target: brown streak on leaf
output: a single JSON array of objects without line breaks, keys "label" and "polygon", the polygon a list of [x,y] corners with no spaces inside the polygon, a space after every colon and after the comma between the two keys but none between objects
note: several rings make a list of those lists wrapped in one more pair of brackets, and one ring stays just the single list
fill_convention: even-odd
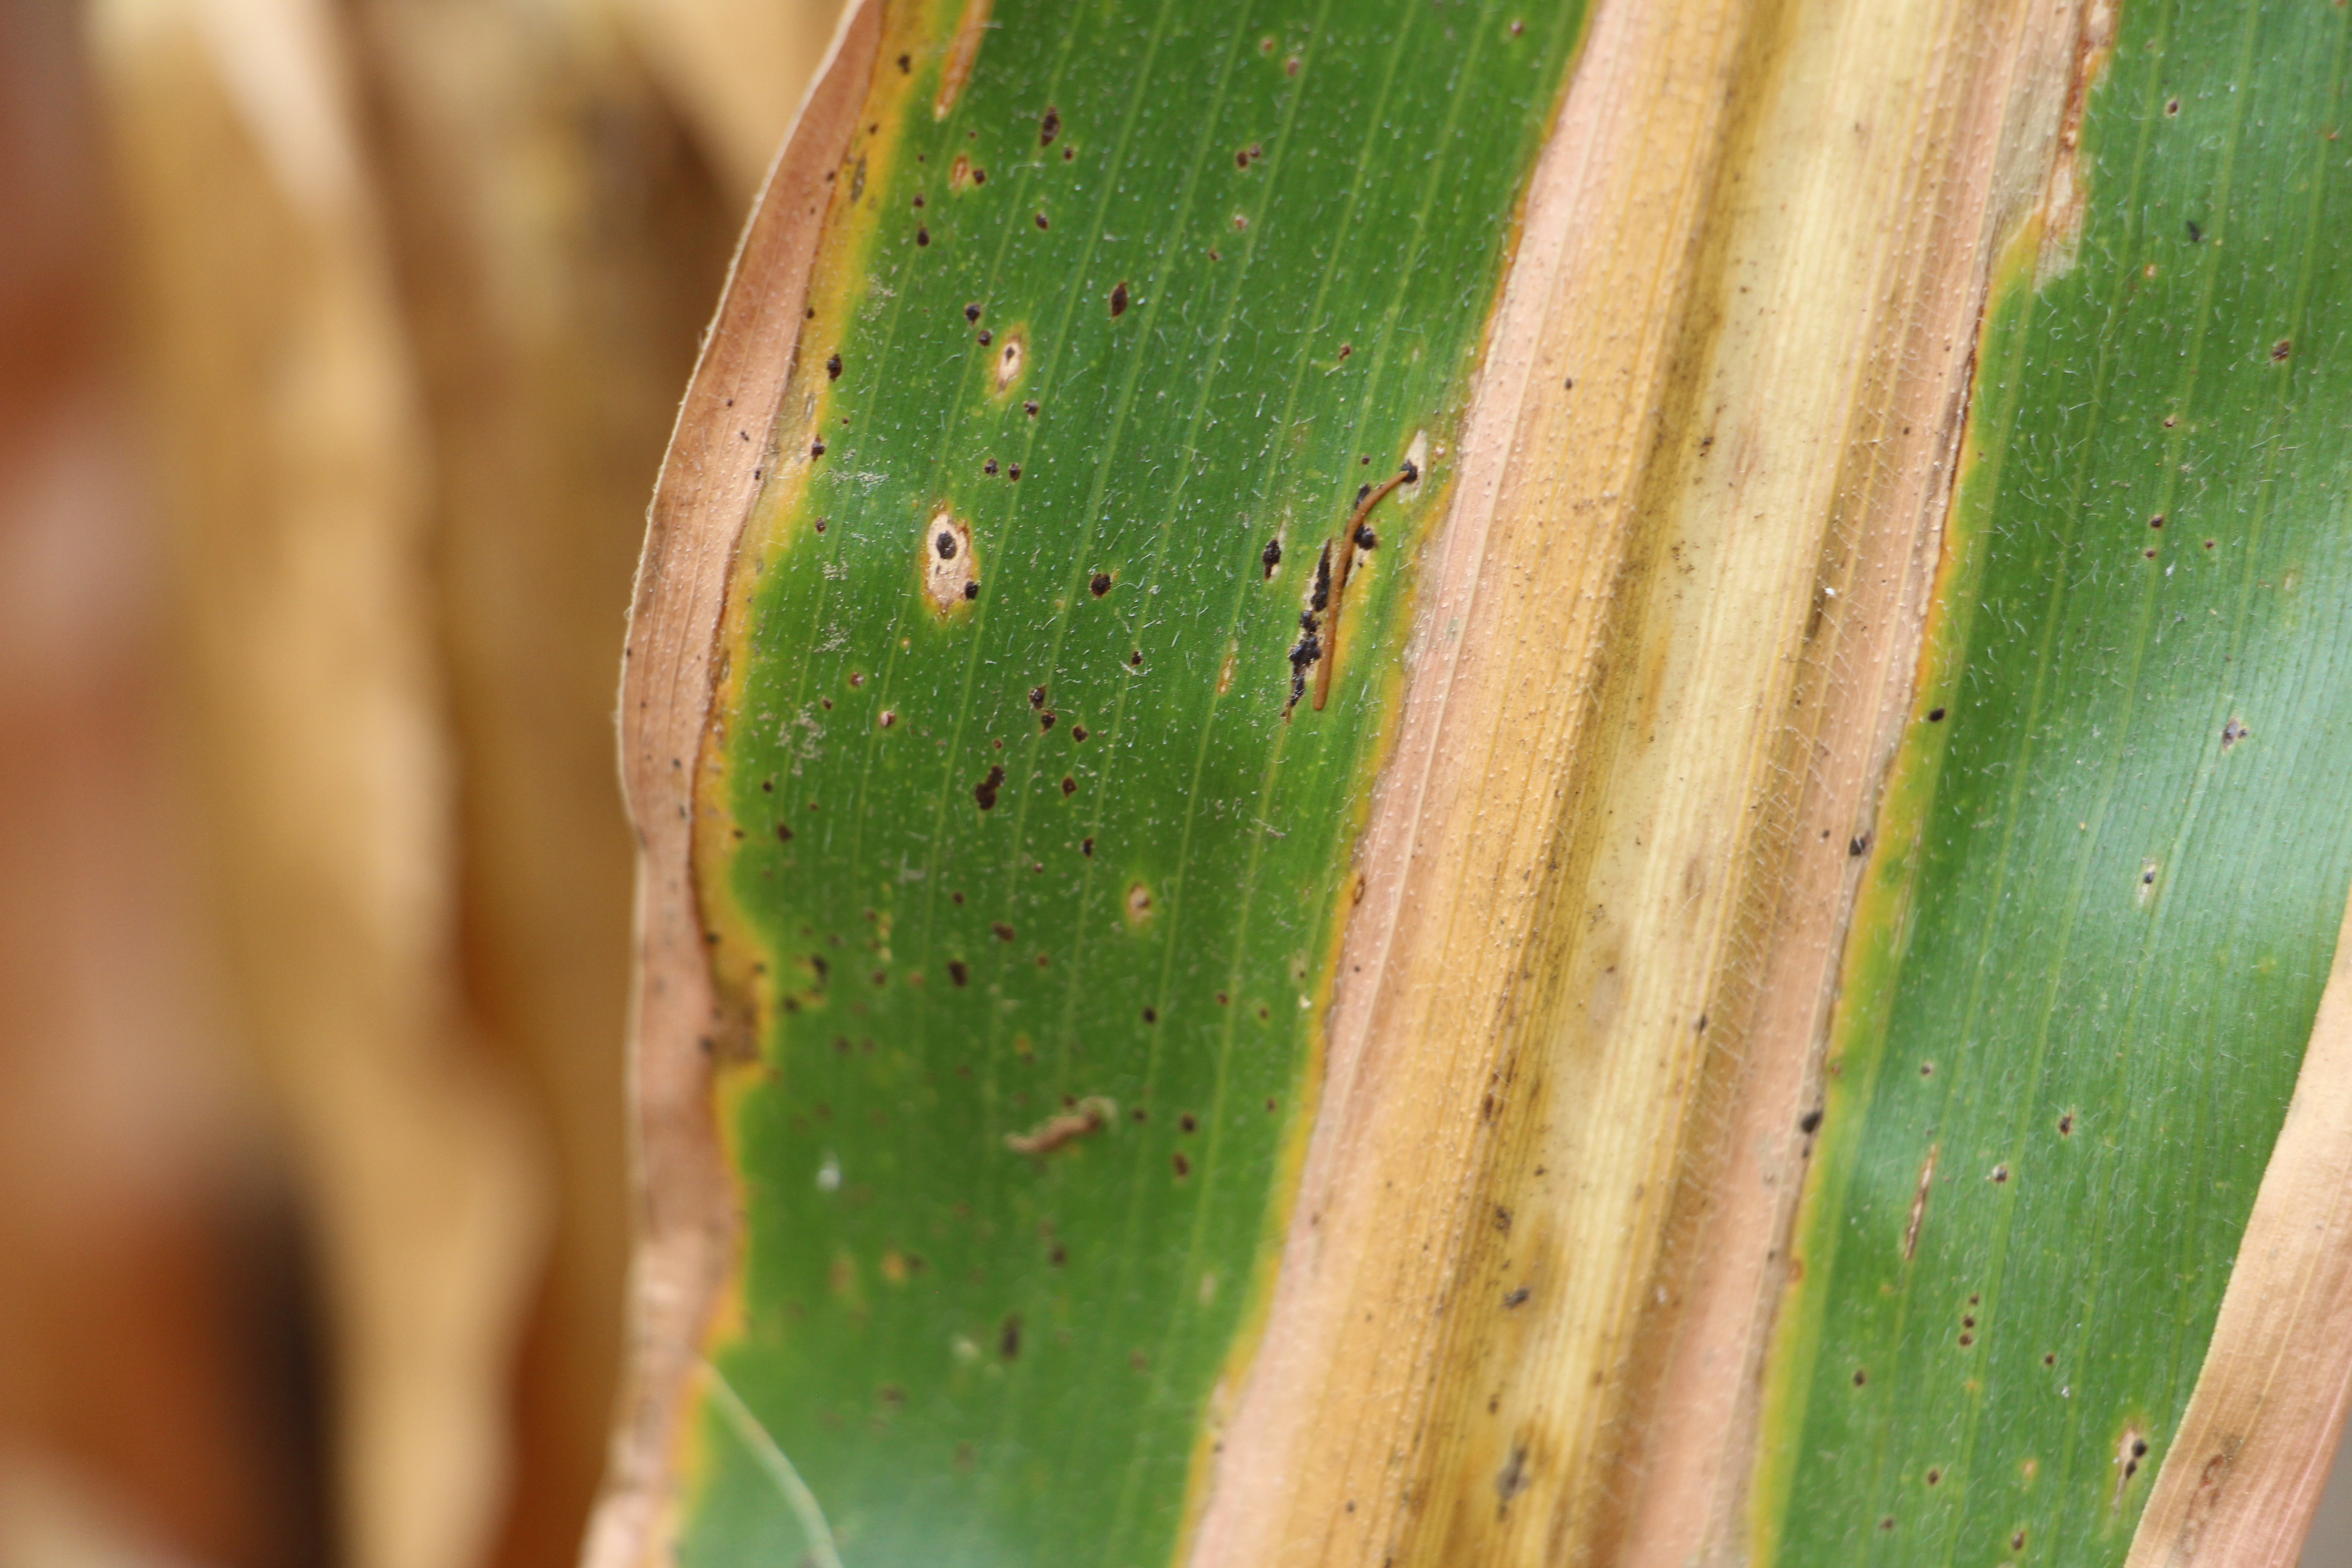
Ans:
[{"label": "brown streak on leaf", "polygon": [[992,0],[967,0],[942,64],[939,89],[932,108],[935,121],[946,119],[973,70],[986,31]]}]

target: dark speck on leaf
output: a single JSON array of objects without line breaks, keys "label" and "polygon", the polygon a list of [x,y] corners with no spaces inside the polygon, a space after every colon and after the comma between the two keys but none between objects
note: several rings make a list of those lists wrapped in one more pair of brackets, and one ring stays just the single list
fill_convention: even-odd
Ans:
[{"label": "dark speck on leaf", "polygon": [[1947,710],[1939,706],[1929,710],[1927,716],[1927,721],[1931,723],[1940,722],[1947,717]]},{"label": "dark speck on leaf", "polygon": [[984,779],[975,786],[974,795],[981,811],[992,810],[997,803],[999,791],[1006,777],[1002,765],[992,766]]},{"label": "dark speck on leaf", "polygon": [[1269,580],[1281,563],[1283,552],[1278,539],[1269,539],[1260,557],[1265,577]]},{"label": "dark speck on leaf", "polygon": [[1016,933],[1014,928],[1008,924],[1001,922],[994,922],[992,927],[993,934],[1001,941],[1010,943],[1015,940]]},{"label": "dark speck on leaf", "polygon": [[1040,126],[1040,146],[1051,145],[1058,135],[1061,126],[1061,122],[1057,109],[1049,106],[1044,113]]},{"label": "dark speck on leaf", "polygon": [[982,308],[977,302],[967,304],[963,312],[968,322],[978,322],[982,313]]},{"label": "dark speck on leaf", "polygon": [[977,581],[968,580],[963,586],[962,596],[968,601],[973,601],[978,598],[980,590]]},{"label": "dark speck on leaf", "polygon": [[2186,227],[2188,237],[2190,243],[2200,243],[2203,236],[2200,226],[2192,219],[2186,222]]},{"label": "dark speck on leaf", "polygon": [[937,554],[943,560],[952,559],[957,552],[958,546],[955,535],[950,531],[943,530],[936,535],[934,542]]},{"label": "dark speck on leaf", "polygon": [[1126,282],[1122,280],[1114,286],[1109,297],[1109,310],[1112,317],[1117,318],[1124,313],[1129,305],[1129,295]]},{"label": "dark speck on leaf", "polygon": [[1822,1123],[1824,1112],[1818,1108],[1808,1111],[1801,1116],[1799,1124],[1801,1132],[1810,1135],[1816,1131]]},{"label": "dark speck on leaf", "polygon": [[916,243],[920,247],[928,247],[930,241],[927,227],[919,226],[916,237]]},{"label": "dark speck on leaf", "polygon": [[830,355],[826,363],[829,378],[837,380],[841,374],[843,366],[840,355],[837,352]]},{"label": "dark speck on leaf", "polygon": [[1098,598],[1106,595],[1112,586],[1112,578],[1107,574],[1097,573],[1091,578],[1090,590],[1093,595]]},{"label": "dark speck on leaf", "polygon": [[950,960],[947,966],[950,976],[953,984],[960,988],[969,984],[969,971],[967,965],[960,960]]},{"label": "dark speck on leaf", "polygon": [[1028,702],[1033,709],[1040,709],[1044,706],[1047,694],[1046,687],[1040,685],[1031,689],[1028,693]]},{"label": "dark speck on leaf", "polygon": [[1087,739],[1089,732],[1084,725],[1079,724],[1072,726],[1071,736],[1074,742],[1082,742]]}]

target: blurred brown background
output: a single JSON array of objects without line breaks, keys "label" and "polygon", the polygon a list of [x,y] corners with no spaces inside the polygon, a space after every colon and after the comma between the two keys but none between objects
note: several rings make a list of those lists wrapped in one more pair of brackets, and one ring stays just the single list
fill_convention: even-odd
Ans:
[{"label": "blurred brown background", "polygon": [[622,1091],[630,871],[610,726],[618,651],[645,508],[674,409],[749,199],[831,34],[832,0],[0,0],[0,1568],[150,1564],[440,1568],[569,1564],[596,1483],[620,1346],[627,1221]]},{"label": "blurred brown background", "polygon": [[[0,0],[0,1568],[551,1568],[572,1562],[597,1479],[619,1353],[628,1217],[622,1091],[630,862],[614,783],[611,710],[629,580],[660,450],[741,217],[832,30],[834,0]],[[2352,1488],[2336,1487],[2306,1563],[2352,1568]]]}]

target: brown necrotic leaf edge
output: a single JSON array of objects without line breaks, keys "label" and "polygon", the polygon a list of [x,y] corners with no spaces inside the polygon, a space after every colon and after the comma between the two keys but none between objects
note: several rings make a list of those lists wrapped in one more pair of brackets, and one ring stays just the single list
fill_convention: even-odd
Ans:
[{"label": "brown necrotic leaf edge", "polygon": [[694,786],[718,672],[717,640],[732,561],[753,505],[797,342],[835,171],[850,145],[877,55],[882,7],[876,0],[853,0],[751,214],[682,405],[651,504],[624,656],[620,718],[624,794],[637,840],[636,969],[630,1044],[638,1235],[632,1266],[627,1373],[616,1414],[609,1470],[583,1555],[588,1568],[619,1568],[667,1560],[678,1458],[702,1344],[733,1266],[739,1217],[714,1115],[713,1073],[719,1025],[692,865]]}]

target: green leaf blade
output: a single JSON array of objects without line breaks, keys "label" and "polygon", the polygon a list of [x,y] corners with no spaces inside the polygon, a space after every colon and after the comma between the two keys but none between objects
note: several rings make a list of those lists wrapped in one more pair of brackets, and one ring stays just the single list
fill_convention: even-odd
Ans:
[{"label": "green leaf blade", "polygon": [[1894,784],[1848,972],[1822,1141],[1797,1244],[1805,1272],[1792,1301],[1764,1525],[1786,1563],[2037,1560],[2118,1563],[2196,1379],[2241,1234],[2299,1067],[2352,879],[2352,828],[2340,792],[2352,750],[2352,390],[2342,360],[2352,337],[2352,169],[2340,144],[2346,14],[2326,7],[2126,5],[2112,63],[2090,96],[2081,146],[2089,199],[2074,269],[2003,287],[1989,317],[1942,599],[1949,630],[1930,666]]},{"label": "green leaf blade", "polygon": [[[1312,1026],[1328,983],[1350,840],[1395,693],[1412,551],[1437,514],[1451,436],[1509,240],[1507,218],[1559,89],[1580,13],[1529,22],[1414,7],[997,6],[962,92],[935,119],[937,65],[952,11],[913,27],[904,89],[845,170],[867,204],[827,249],[845,284],[818,293],[773,460],[783,477],[755,520],[727,637],[736,667],[699,876],[718,899],[716,962],[750,1000],[761,1056],[730,1082],[728,1123],[748,1207],[738,1327],[711,1358],[820,1507],[847,1563],[1144,1563],[1175,1552],[1218,1381],[1244,1350],[1310,1108]],[[706,1401],[685,1560],[714,1563],[814,1545],[742,1433]],[[1284,712],[1314,563],[1355,500],[1418,449],[1428,472],[1370,513],[1380,541],[1346,592],[1330,706]],[[1034,1154],[1014,1150],[1060,1118],[1099,1119]],[[950,591],[942,608],[923,586],[936,563]],[[932,519],[946,511],[954,553],[937,551]]]}]

